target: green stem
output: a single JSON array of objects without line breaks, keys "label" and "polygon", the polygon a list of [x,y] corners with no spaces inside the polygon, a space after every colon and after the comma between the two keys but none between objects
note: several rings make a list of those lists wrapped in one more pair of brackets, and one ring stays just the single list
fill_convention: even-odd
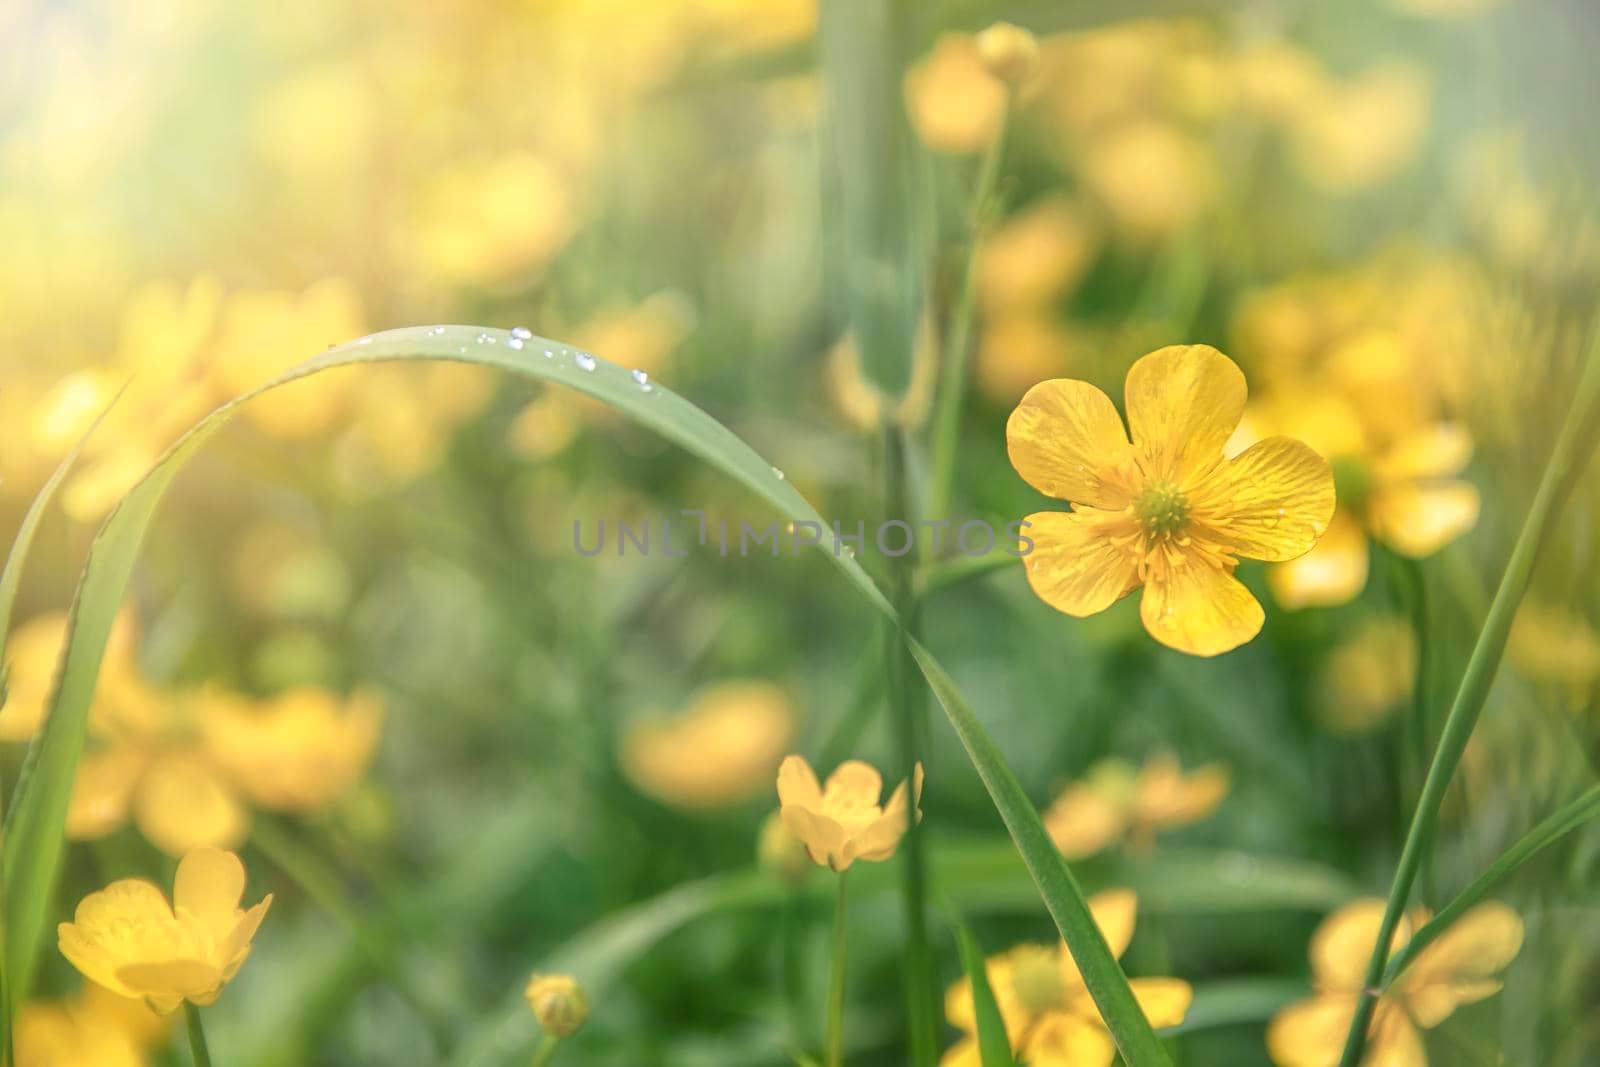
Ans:
[{"label": "green stem", "polygon": [[191,1002],[185,1001],[184,1006],[188,1036],[194,1067],[211,1067],[212,1063],[201,1019],[199,1008]]},{"label": "green stem", "polygon": [[[1424,570],[1419,560],[1398,556],[1409,587],[1409,605],[1416,649],[1411,712],[1407,727],[1407,790],[1417,789],[1420,801],[1420,777],[1426,765],[1433,732],[1427,693],[1431,666],[1429,653],[1431,632]],[[1424,861],[1422,872],[1422,893],[1425,900],[1433,899],[1433,865],[1430,859]],[[1424,852],[1431,856],[1430,842],[1425,840],[1423,844]]]},{"label": "green stem", "polygon": [[532,1063],[532,1067],[545,1067],[552,1062],[561,1040],[552,1034],[546,1033],[537,1050]]},{"label": "green stem", "polygon": [[1436,824],[1439,808],[1477,721],[1503,653],[1514,614],[1528,586],[1539,549],[1570,488],[1573,474],[1587,461],[1593,438],[1589,424],[1600,389],[1600,333],[1597,329],[1572,403],[1464,672],[1456,697],[1446,720],[1403,848],[1338,1067],[1355,1067],[1360,1062],[1377,997],[1378,987],[1387,966],[1390,940],[1407,905],[1425,851]]},{"label": "green stem", "polygon": [[846,963],[848,943],[847,930],[847,869],[837,875],[837,890],[833,932],[832,955],[827,1007],[825,1067],[842,1067],[843,1023]]},{"label": "green stem", "polygon": [[1011,101],[1008,96],[1007,108],[981,162],[969,223],[970,231],[961,289],[943,349],[939,387],[931,435],[932,456],[927,514],[936,519],[948,517],[959,443],[963,402],[966,390],[980,265],[981,242],[992,213],[1011,115]]},{"label": "green stem", "polygon": [[[905,963],[910,1062],[915,1067],[932,1067],[937,1058],[938,1030],[937,996],[927,929],[927,864],[923,833],[914,818],[900,846],[903,904],[906,926]],[[891,598],[901,622],[890,635],[886,650],[888,694],[901,760],[902,780],[909,784],[923,756],[928,731],[922,685],[904,637],[916,637],[918,627],[915,594],[916,552],[914,535],[906,553],[889,559]],[[904,431],[887,423],[883,428],[885,473],[885,518],[912,522]]]}]

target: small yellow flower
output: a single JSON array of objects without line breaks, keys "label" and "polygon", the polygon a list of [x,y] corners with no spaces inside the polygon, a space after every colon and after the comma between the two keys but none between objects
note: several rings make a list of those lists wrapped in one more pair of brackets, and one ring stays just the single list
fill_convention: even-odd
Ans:
[{"label": "small yellow flower", "polygon": [[954,154],[972,154],[981,151],[996,135],[1005,112],[1007,91],[985,65],[974,37],[963,34],[946,34],[937,41],[932,52],[905,74],[904,93],[910,122],[923,143],[934,150]]},{"label": "small yellow flower", "polygon": [[[1064,942],[1053,945],[1023,944],[986,961],[985,970],[1012,1047],[1032,1067],[1110,1067],[1116,1057],[1115,1045]],[[1130,979],[1131,990],[1153,1027],[1170,1027],[1183,1021],[1192,998],[1192,987],[1180,979],[1160,977]],[[940,1067],[978,1067],[980,1058],[976,1035],[977,1023],[970,981],[963,977],[948,989],[944,1003],[948,1021],[965,1035],[943,1056]],[[1120,958],[1132,938],[1137,916],[1137,897],[1131,889],[1115,889],[1095,894],[1089,901],[1090,909],[1113,955]]]},{"label": "small yellow flower", "polygon": [[1096,854],[1113,842],[1126,838],[1147,847],[1157,832],[1188,825],[1212,814],[1231,788],[1228,772],[1218,764],[1205,765],[1185,775],[1175,757],[1164,753],[1151,758],[1138,771],[1121,759],[1107,759],[1093,766],[1083,780],[1067,786],[1044,814],[1045,825],[1056,845],[1070,859]]},{"label": "small yellow flower", "polygon": [[674,719],[639,719],[624,728],[620,743],[620,762],[625,773],[639,789],[669,804],[692,808],[724,807],[749,798],[764,786],[788,749],[794,730],[794,714],[788,694],[770,682],[754,681],[726,681],[706,687],[692,698],[688,708]]},{"label": "small yellow flower", "polygon": [[303,686],[256,703],[216,698],[208,699],[200,721],[209,757],[254,804],[267,810],[299,812],[320,811],[350,788],[364,774],[378,740],[384,710],[376,693],[358,690],[345,701],[325,689]]},{"label": "small yellow flower", "polygon": [[1033,513],[1027,519],[1024,567],[1035,593],[1058,610],[1079,617],[1095,614],[1142,585],[1141,617],[1151,636],[1173,648],[1198,655],[1217,655],[1253,639],[1265,619],[1261,606],[1233,574],[1239,556],[1280,562],[1305,554],[1325,530],[1334,510],[1334,481],[1328,463],[1303,443],[1287,437],[1268,437],[1231,459],[1222,450],[1243,415],[1247,391],[1243,374],[1225,355],[1207,345],[1166,346],[1139,359],[1128,371],[1125,393],[1131,442],[1109,397],[1089,383],[1068,379],[1048,380],[1031,388],[1007,421],[1007,443],[1012,464],[1023,478],[1044,494],[1073,502],[1074,510]]},{"label": "small yellow flower", "polygon": [[58,926],[61,953],[87,978],[122,996],[144,999],[157,1013],[169,1014],[186,1001],[203,1007],[214,1002],[248,957],[253,937],[272,901],[271,894],[247,911],[239,907],[245,886],[245,869],[235,854],[210,848],[193,850],[178,864],[172,905],[155,885],[139,879],[123,879],[82,899],[72,921]]},{"label": "small yellow flower", "polygon": [[[1502,984],[1493,976],[1506,967],[1521,948],[1523,921],[1507,906],[1490,901],[1468,911],[1422,952],[1378,1003],[1369,1032],[1363,1067],[1426,1067],[1427,1059],[1419,1029],[1435,1028],[1461,1005],[1476,1003],[1498,992]],[[1284,1009],[1272,1020],[1267,1033],[1268,1052],[1279,1067],[1336,1067],[1363,985],[1366,966],[1376,940],[1385,904],[1381,899],[1367,898],[1348,904],[1325,919],[1311,939],[1310,954],[1315,994]],[[1429,916],[1421,909],[1411,912],[1397,929],[1390,951],[1397,950]]]},{"label": "small yellow flower", "polygon": [[915,767],[909,802],[906,782],[900,782],[885,805],[880,806],[883,784],[879,771],[863,761],[849,760],[839,765],[821,787],[813,769],[803,757],[791,754],[779,768],[777,782],[781,816],[786,826],[803,842],[813,862],[844,872],[856,859],[879,863],[892,857],[912,818],[921,821],[922,764]]},{"label": "small yellow flower", "polygon": [[[29,620],[12,633],[5,647],[9,663],[4,704],[0,709],[0,742],[32,739],[44,723],[68,627],[65,613],[49,613]],[[115,618],[105,651],[91,713],[91,724],[97,733],[113,736],[146,726],[157,714],[156,697],[140,673],[136,661],[136,626],[132,613],[124,609]]]},{"label": "small yellow flower", "polygon": [[1321,671],[1321,700],[1316,709],[1319,723],[1335,734],[1360,734],[1377,728],[1411,700],[1415,682],[1418,650],[1415,632],[1405,619],[1386,616],[1364,620],[1332,650]]},{"label": "small yellow flower", "polygon": [[533,1013],[546,1033],[562,1040],[577,1034],[587,1020],[589,1011],[587,999],[576,979],[568,975],[536,975],[532,977],[525,990],[525,995]]},{"label": "small yellow flower", "polygon": [[1513,662],[1531,677],[1568,686],[1575,694],[1582,694],[1600,675],[1600,635],[1582,614],[1565,607],[1529,599],[1517,610],[1508,639],[1507,651]]}]

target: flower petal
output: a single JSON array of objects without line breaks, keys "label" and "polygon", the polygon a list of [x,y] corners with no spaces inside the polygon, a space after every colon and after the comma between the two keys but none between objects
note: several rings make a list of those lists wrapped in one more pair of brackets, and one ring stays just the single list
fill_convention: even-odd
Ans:
[{"label": "flower petal", "polygon": [[1269,1054],[1277,1067],[1337,1067],[1355,1009],[1357,996],[1353,993],[1327,993],[1293,1003],[1275,1016],[1268,1027],[1266,1037]]},{"label": "flower petal", "polygon": [[1343,509],[1335,512],[1322,538],[1306,553],[1291,561],[1274,566],[1268,570],[1268,583],[1279,605],[1291,610],[1312,606],[1333,606],[1349,602],[1365,588],[1369,566],[1367,539],[1359,525]]},{"label": "flower petal", "polygon": [[1086,509],[1068,512],[1040,512],[1029,515],[1025,522],[1034,546],[1022,557],[1027,578],[1036,595],[1057,610],[1082,618],[1104,610],[1138,584],[1137,527],[1125,514]]},{"label": "flower petal", "polygon": [[1135,452],[1144,462],[1146,475],[1180,483],[1222,457],[1223,448],[1242,418],[1247,392],[1245,378],[1235,363],[1217,349],[1207,345],[1183,345],[1161,348],[1136,361],[1127,374],[1124,399]]},{"label": "flower petal", "polygon": [[1264,621],[1263,609],[1251,594],[1228,570],[1197,557],[1170,557],[1165,566],[1153,571],[1147,579],[1141,602],[1141,616],[1149,633],[1166,646],[1201,657],[1225,653],[1251,640],[1258,633]]},{"label": "flower petal", "polygon": [[1115,1060],[1115,1046],[1111,1037],[1097,1017],[1092,1021],[1075,1013],[1062,1011],[1051,1013],[1041,1018],[1026,1041],[1025,1062],[1031,1067],[1108,1067]]},{"label": "flower petal", "polygon": [[1133,496],[1134,457],[1121,419],[1109,397],[1090,383],[1072,379],[1053,379],[1038,383],[1027,392],[1007,420],[1006,437],[1009,457],[1018,474],[1033,487],[1052,497],[1112,510],[1127,506]]},{"label": "flower petal", "polygon": [[1422,950],[1401,981],[1407,1003],[1418,1024],[1428,1029],[1439,1024],[1460,1005],[1476,1002],[1499,991],[1499,982],[1489,979],[1508,965],[1521,949],[1524,931],[1522,919],[1510,908],[1498,902],[1489,902],[1470,909],[1435,941]]},{"label": "flower petal", "polygon": [[1183,1022],[1193,998],[1193,990],[1189,983],[1180,979],[1165,977],[1129,979],[1129,985],[1141,1009],[1152,1027],[1159,1028],[1176,1026]]},{"label": "flower petal", "polygon": [[204,847],[192,850],[183,857],[177,869],[174,885],[174,906],[185,910],[209,925],[219,928],[225,925],[231,928],[237,917],[246,882],[245,868],[236,854],[214,848]]},{"label": "flower petal", "polygon": [[1368,502],[1369,518],[1375,536],[1402,554],[1418,559],[1431,554],[1473,527],[1479,514],[1480,500],[1477,489],[1469,483],[1456,481],[1430,485],[1412,483],[1385,487],[1375,491]]},{"label": "flower petal", "polygon": [[144,776],[135,795],[134,814],[139,828],[150,841],[169,855],[181,856],[195,848],[207,846],[230,848],[241,845],[248,833],[250,815],[210,762],[194,753],[180,750],[157,757]]},{"label": "flower petal", "polygon": [[1300,441],[1287,437],[1269,437],[1251,446],[1190,493],[1193,522],[1206,531],[1206,536],[1242,556],[1271,561],[1286,561],[1306,553],[1327,528],[1336,508],[1333,474],[1327,461]]},{"label": "flower petal", "polygon": [[191,1000],[203,1006],[214,1001],[224,981],[217,967],[207,962],[189,959],[129,962],[118,968],[117,975],[120,982],[157,1004],[170,1002],[174,998]]},{"label": "flower petal", "polygon": [[1043,819],[1046,828],[1056,846],[1067,859],[1079,859],[1099,852],[1125,832],[1129,819],[1126,805],[1087,784],[1073,784],[1064,790],[1045,813]]},{"label": "flower petal", "polygon": [[[1118,888],[1100,892],[1089,898],[1088,903],[1092,915],[1113,956],[1119,959],[1132,939],[1137,917],[1137,895],[1133,889]],[[1064,942],[1060,946],[1060,956],[1063,979],[1068,989],[1081,989],[1084,984],[1080,970]]]},{"label": "flower petal", "polygon": [[781,806],[785,807],[796,805],[813,809],[820,809],[822,801],[822,791],[814,771],[802,756],[790,755],[783,760],[779,768],[777,779],[777,790]]},{"label": "flower petal", "polygon": [[1465,427],[1454,423],[1438,423],[1404,436],[1375,461],[1372,473],[1381,482],[1413,481],[1443,478],[1458,474],[1469,462],[1473,449],[1472,439]]},{"label": "flower petal", "polygon": [[847,860],[840,865],[836,863],[845,841],[844,829],[836,821],[808,808],[795,805],[787,805],[780,809],[780,816],[784,824],[805,846],[812,861],[839,871],[850,865]]},{"label": "flower petal", "polygon": [[842,811],[855,811],[861,809],[876,809],[879,805],[883,786],[881,774],[872,765],[860,760],[846,760],[838,766],[828,778],[823,791],[823,808],[837,819]]}]

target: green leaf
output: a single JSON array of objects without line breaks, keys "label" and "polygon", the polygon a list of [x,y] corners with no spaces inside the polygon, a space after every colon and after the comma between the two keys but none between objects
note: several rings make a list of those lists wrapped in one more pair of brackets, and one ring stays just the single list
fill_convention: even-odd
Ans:
[{"label": "green leaf", "polygon": [[[8,699],[9,664],[5,652],[15,601],[28,557],[42,519],[51,501],[73,467],[91,436],[120,397],[120,391],[106,409],[97,416],[70,451],[64,456],[33,499],[21,522],[0,576],[0,710]],[[7,947],[8,941],[7,878],[5,872],[4,825],[0,822],[0,1033],[4,1033],[4,1043],[0,1045],[0,1065],[14,1062],[11,1021],[13,1002],[8,992],[12,986]],[[0,804],[0,815],[4,814],[4,806]]]},{"label": "green leaf", "polygon": [[[393,330],[337,346],[213,412],[177,442],[110,515],[92,543],[70,617],[69,640],[33,771],[20,783],[3,846],[9,874],[10,970],[18,995],[27,992],[37,962],[64,847],[64,827],[73,774],[85,740],[89,707],[110,629],[153,515],[180,468],[246,403],[272,388],[331,368],[367,363],[436,360],[495,367],[534,379],[567,385],[603,402],[668,438],[749,488],[793,522],[825,530],[820,515],[778,472],[728,429],[662,385],[643,386],[626,369],[557,342],[531,337],[515,348],[507,331],[452,326]],[[1088,988],[1130,1067],[1167,1064],[1167,1059],[1092,918],[1082,894],[1013,773],[947,674],[926,648],[913,641],[912,652],[966,748],[1084,976]],[[887,619],[896,619],[894,609],[855,559],[835,542],[823,551],[861,597]]]},{"label": "green leaf", "polygon": [[1502,855],[1472,883],[1422,926],[1390,961],[1384,973],[1383,986],[1387,989],[1417,956],[1467,911],[1482,900],[1491,889],[1536,855],[1600,814],[1600,786],[1595,786],[1561,808],[1538,824]]},{"label": "green leaf", "polygon": [[1184,1021],[1167,1032],[1186,1033],[1218,1027],[1266,1022],[1289,1004],[1308,995],[1310,991],[1305,981],[1270,976],[1219,979],[1196,986],[1192,1003]]},{"label": "green leaf", "polygon": [[982,1067],[1015,1067],[1008,1034],[989,980],[984,956],[980,946],[958,912],[950,908],[949,920],[954,930],[963,967],[970,984],[976,1023],[977,1039]]}]

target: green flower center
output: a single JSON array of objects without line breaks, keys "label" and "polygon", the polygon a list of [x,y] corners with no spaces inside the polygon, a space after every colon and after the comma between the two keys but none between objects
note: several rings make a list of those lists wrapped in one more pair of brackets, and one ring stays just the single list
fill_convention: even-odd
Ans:
[{"label": "green flower center", "polygon": [[1012,977],[1013,987],[1019,1001],[1028,1012],[1037,1014],[1059,1009],[1066,1000],[1066,989],[1058,954],[1043,946],[1030,946],[1017,949],[1014,959]]},{"label": "green flower center", "polygon": [[1134,502],[1135,511],[1146,532],[1153,537],[1169,537],[1180,533],[1189,518],[1189,506],[1186,497],[1171,482],[1153,482],[1148,485]]}]

